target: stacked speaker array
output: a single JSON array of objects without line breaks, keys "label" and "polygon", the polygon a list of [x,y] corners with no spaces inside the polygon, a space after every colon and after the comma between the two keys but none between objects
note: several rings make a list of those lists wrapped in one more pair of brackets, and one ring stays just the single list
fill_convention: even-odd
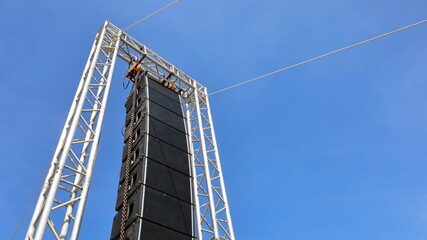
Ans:
[{"label": "stacked speaker array", "polygon": [[[189,240],[193,239],[192,193],[187,140],[187,136],[180,97],[178,93],[143,75],[138,81],[133,92],[137,94],[134,110],[134,123],[131,123],[131,114],[133,94],[129,96],[125,106],[127,114],[125,123],[126,127],[120,181],[117,197],[116,208],[117,213],[114,218],[111,236],[112,240],[119,239],[123,202],[126,163],[129,143],[132,147],[131,154],[131,165],[129,175],[128,200],[128,216],[126,222],[125,239],[134,240]],[[134,124],[134,130],[131,134],[129,129],[130,124]],[[129,137],[133,133],[133,142]]]}]

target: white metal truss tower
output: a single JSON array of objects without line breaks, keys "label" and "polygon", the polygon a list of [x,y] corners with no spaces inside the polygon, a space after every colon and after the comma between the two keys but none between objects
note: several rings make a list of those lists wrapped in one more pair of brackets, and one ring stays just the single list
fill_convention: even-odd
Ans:
[{"label": "white metal truss tower", "polygon": [[207,89],[199,83],[121,30],[107,20],[97,34],[75,96],[58,144],[53,156],[50,168],[40,194],[25,238],[27,240],[40,240],[46,237],[57,239],[78,239],[81,224],[91,179],[96,159],[103,120],[115,65],[117,57],[129,63],[136,57],[142,58],[141,65],[148,76],[162,81],[166,81],[176,86],[180,91],[184,102],[188,129],[190,137],[191,161],[195,208],[195,231],[197,239],[204,240],[210,240],[235,239],[223,178],[209,103]]}]

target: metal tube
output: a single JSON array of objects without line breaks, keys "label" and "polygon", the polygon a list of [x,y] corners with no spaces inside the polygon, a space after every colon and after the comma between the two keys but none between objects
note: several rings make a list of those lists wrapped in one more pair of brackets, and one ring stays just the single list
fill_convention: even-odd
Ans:
[{"label": "metal tube", "polygon": [[66,134],[68,130],[68,125],[71,119],[74,114],[76,105],[76,101],[80,92],[83,87],[84,80],[85,74],[88,70],[90,63],[90,57],[94,52],[96,47],[97,39],[99,42],[99,38],[101,30],[100,28],[96,36],[90,52],[89,57],[87,61],[80,81],[73,101],[60,137],[60,139],[53,155],[52,160],[51,166],[48,173],[43,186],[37,202],[35,208],[25,239],[30,239],[30,235],[32,237],[36,228],[37,219],[39,218],[41,210],[42,210],[45,197],[44,194],[47,192],[50,185],[49,180],[53,174],[55,167],[55,160],[57,156],[62,148]]},{"label": "metal tube", "polygon": [[[92,111],[92,113],[89,122],[88,129],[85,134],[85,142],[82,148],[81,156],[80,158],[80,162],[84,162],[85,156],[87,150],[91,145],[90,139],[94,137],[92,132],[90,128],[95,124],[95,118],[99,115],[99,111]],[[72,213],[75,206],[70,204],[67,207],[61,231],[61,239],[65,239],[67,234],[70,223]],[[103,84],[98,84],[98,89],[96,99],[98,99],[103,95],[102,89],[106,86]],[[70,199],[75,199],[78,189],[77,187],[73,187],[70,195]],[[83,176],[79,173],[75,178],[74,183],[76,186],[80,182]],[[107,67],[104,67],[102,74],[103,77],[111,68],[111,66]],[[93,107],[94,110],[97,110],[99,107],[99,103],[96,101]],[[78,167],[78,172],[82,171],[83,167],[80,163]],[[94,146],[92,143],[92,147],[98,147]],[[87,175],[87,173],[83,175]]]},{"label": "metal tube", "polygon": [[98,150],[98,146],[104,117],[108,98],[111,85],[111,81],[114,71],[117,55],[118,50],[120,43],[120,31],[119,33],[116,44],[112,58],[111,65],[109,70],[110,72],[107,79],[106,84],[104,96],[104,101],[99,114],[97,126],[93,143],[91,150],[87,168],[87,176],[84,181],[83,185],[83,189],[81,195],[81,200],[78,207],[76,214],[75,221],[72,233],[70,240],[76,240],[79,234],[82,218],[84,211],[91,179],[92,174],[94,167]]},{"label": "metal tube", "polygon": [[187,126],[188,136],[188,140],[191,157],[190,155],[190,163],[192,176],[193,198],[195,202],[195,206],[197,226],[196,225],[197,231],[198,239],[203,240],[202,230],[201,232],[202,227],[201,226],[202,224],[200,216],[200,204],[198,196],[198,189],[197,174],[195,166],[195,161],[194,150],[192,142],[192,137],[190,115],[189,107],[188,103],[185,104],[186,108]]},{"label": "metal tube", "polygon": [[205,88],[206,103],[208,115],[208,118],[210,122],[212,141],[214,145],[215,151],[215,156],[219,177],[220,175],[220,181],[225,208],[228,225],[231,239],[235,239],[234,235],[234,231],[232,223],[231,218],[226,191],[223,177],[219,154],[217,147],[217,143],[216,138],[213,121],[210,109],[209,99],[208,98],[207,89]]},{"label": "metal tube", "polygon": [[[209,164],[206,147],[205,140],[203,124],[200,109],[199,98],[198,91],[195,91],[194,95],[195,103],[197,114],[198,127],[199,131],[203,157],[204,159],[204,165],[205,174],[207,179],[206,183],[208,188],[209,200],[209,206],[212,220],[212,224],[214,235],[214,239],[219,239],[218,230],[216,219],[216,214],[214,201],[213,196],[212,187],[210,179],[211,179],[210,175]],[[194,83],[194,86],[197,90],[197,83]]]},{"label": "metal tube", "polygon": [[[54,178],[51,184],[51,188],[49,194],[46,198],[43,211],[39,221],[39,225],[37,230],[35,234],[34,240],[41,240],[43,237],[47,222],[51,209],[55,194],[57,189],[68,152],[70,148],[71,142],[75,132],[77,125],[78,120],[77,113],[80,113],[83,106],[85,100],[83,96],[85,96],[87,92],[90,78],[93,74],[96,62],[96,59],[99,53],[101,47],[102,41],[99,41],[92,59],[93,60],[89,69],[89,73],[86,75],[86,81],[80,96],[78,104],[75,111],[73,120],[68,133],[65,143],[63,150],[62,148],[61,157],[58,166],[56,170]],[[104,38],[105,32],[105,24],[100,35],[100,39]]]}]

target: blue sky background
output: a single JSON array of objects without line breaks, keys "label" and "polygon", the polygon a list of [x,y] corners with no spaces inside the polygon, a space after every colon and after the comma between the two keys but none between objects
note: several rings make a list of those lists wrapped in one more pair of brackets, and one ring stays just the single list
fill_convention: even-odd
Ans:
[{"label": "blue sky background", "polygon": [[[240,239],[340,240],[422,240],[427,238],[427,25],[422,25],[397,34],[211,97],[211,105],[236,236]],[[122,29],[170,2],[165,0],[125,1],[21,1],[1,0],[0,5],[0,133],[0,211],[0,239],[10,239],[39,179],[50,162],[96,32],[107,18]],[[427,2],[423,0],[374,0],[228,1],[224,0],[208,1],[185,0],[127,32],[205,85],[211,92],[231,85],[425,19],[427,10]],[[108,239],[112,223],[122,148],[121,130],[124,119],[124,103],[127,92],[122,87],[126,64],[119,64],[114,79],[97,161],[82,227],[80,239]],[[34,207],[34,201],[24,220],[16,239],[23,238]]]}]

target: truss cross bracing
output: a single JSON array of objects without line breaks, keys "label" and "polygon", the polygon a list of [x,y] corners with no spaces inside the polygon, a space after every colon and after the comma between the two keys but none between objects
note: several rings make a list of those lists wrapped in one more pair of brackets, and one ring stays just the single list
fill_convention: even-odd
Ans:
[{"label": "truss cross bracing", "polygon": [[111,23],[106,21],[97,34],[58,144],[52,159],[51,165],[38,200],[26,236],[27,240],[39,240],[47,236],[57,239],[78,239],[79,232],[97,153],[101,130],[112,78],[117,57],[129,63],[136,57],[142,59],[141,64],[147,75],[160,81],[166,81],[177,87],[177,91],[181,92],[184,103],[191,148],[191,161],[195,207],[195,221],[194,226],[197,239],[215,240],[226,239],[235,240],[217,146],[208,97],[207,89],[196,81]]}]

